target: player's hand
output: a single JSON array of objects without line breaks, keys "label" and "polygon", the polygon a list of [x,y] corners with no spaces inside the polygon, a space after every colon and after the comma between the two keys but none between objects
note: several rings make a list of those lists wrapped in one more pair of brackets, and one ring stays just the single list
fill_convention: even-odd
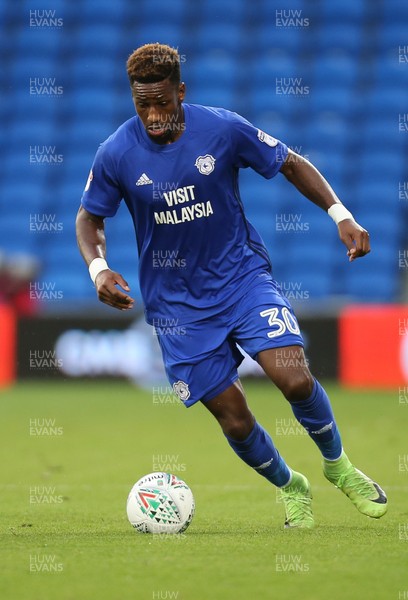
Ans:
[{"label": "player's hand", "polygon": [[357,223],[351,219],[345,219],[338,224],[338,228],[340,239],[344,243],[348,250],[347,254],[351,263],[356,258],[364,256],[370,252],[370,246],[369,233]]},{"label": "player's hand", "polygon": [[127,283],[120,274],[109,269],[105,269],[98,274],[95,280],[95,284],[99,300],[104,303],[120,310],[128,310],[132,308],[134,304],[134,299],[130,296],[120,291],[116,286],[120,286],[124,291],[131,291]]}]

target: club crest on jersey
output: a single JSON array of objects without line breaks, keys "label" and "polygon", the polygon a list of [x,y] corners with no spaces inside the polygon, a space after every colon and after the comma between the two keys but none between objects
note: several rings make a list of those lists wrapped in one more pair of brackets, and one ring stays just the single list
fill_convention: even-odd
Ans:
[{"label": "club crest on jersey", "polygon": [[258,134],[257,136],[260,141],[265,143],[271,147],[273,147],[277,146],[278,142],[279,141],[275,138],[266,133],[259,129],[258,130]]},{"label": "club crest on jersey", "polygon": [[190,396],[189,385],[184,382],[180,380],[173,384],[173,389],[174,393],[178,396],[181,401],[185,402]]},{"label": "club crest on jersey", "polygon": [[198,157],[195,162],[195,165],[201,174],[208,175],[214,171],[216,159],[212,155],[206,154],[206,155]]}]

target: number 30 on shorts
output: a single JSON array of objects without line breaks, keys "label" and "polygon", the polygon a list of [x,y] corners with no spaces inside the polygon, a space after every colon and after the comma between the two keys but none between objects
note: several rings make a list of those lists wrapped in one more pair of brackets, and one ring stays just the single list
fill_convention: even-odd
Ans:
[{"label": "number 30 on shorts", "polygon": [[[287,330],[293,334],[300,334],[300,330],[296,320],[287,307],[274,307],[260,312],[260,316],[268,318],[268,325],[275,328],[271,331],[266,334],[270,339],[284,334]],[[278,316],[280,311],[281,318]]]}]

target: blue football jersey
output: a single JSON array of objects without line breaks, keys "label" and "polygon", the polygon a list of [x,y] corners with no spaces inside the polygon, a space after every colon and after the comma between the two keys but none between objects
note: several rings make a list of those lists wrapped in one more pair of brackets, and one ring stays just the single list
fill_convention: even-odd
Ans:
[{"label": "blue football jersey", "polygon": [[266,178],[272,178],[279,171],[288,153],[286,145],[255,127],[239,115],[223,109],[183,103],[185,119],[183,134],[174,142],[163,146],[151,141],[138,115],[127,121],[99,147],[82,200],[83,207],[92,214],[113,218],[123,198],[133,219],[139,255],[139,278],[147,322],[153,324],[165,319],[184,324],[208,317],[232,305],[261,273],[271,270],[270,259],[261,237],[246,218],[239,193],[238,178],[239,169],[250,167]]}]

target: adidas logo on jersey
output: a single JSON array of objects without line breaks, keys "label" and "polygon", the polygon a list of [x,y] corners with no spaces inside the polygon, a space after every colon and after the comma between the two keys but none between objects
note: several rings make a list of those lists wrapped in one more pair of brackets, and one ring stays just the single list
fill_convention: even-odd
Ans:
[{"label": "adidas logo on jersey", "polygon": [[152,184],[153,182],[147,175],[146,173],[143,173],[136,182],[136,186],[138,186]]}]

